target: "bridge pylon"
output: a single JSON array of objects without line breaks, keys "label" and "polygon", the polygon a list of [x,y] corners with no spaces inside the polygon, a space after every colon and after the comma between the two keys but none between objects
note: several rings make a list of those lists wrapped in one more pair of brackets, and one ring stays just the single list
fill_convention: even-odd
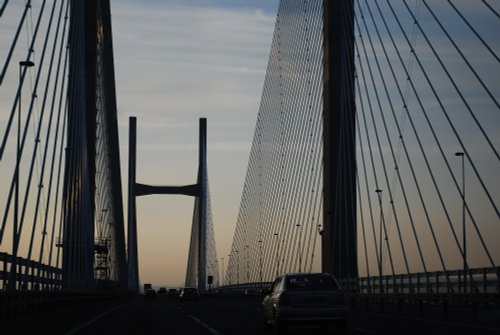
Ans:
[{"label": "bridge pylon", "polygon": [[[142,184],[136,182],[136,138],[137,134],[136,125],[136,117],[130,117],[129,122],[129,181],[128,204],[128,252],[129,290],[133,292],[139,292],[138,256],[137,245],[137,228],[136,197],[140,196],[156,194],[177,194],[195,197],[195,207],[193,221],[193,225],[187,271],[186,286],[197,286],[201,292],[206,291],[207,275],[207,230],[209,215],[208,193],[207,154],[206,145],[207,147],[206,134],[207,121],[206,118],[200,118],[199,123],[200,134],[199,145],[199,166],[197,184],[181,186],[155,186]],[[193,283],[193,277],[196,277],[196,283]]]},{"label": "bridge pylon", "polygon": [[356,209],[356,166],[355,115],[356,111],[354,77],[354,0],[349,0],[323,1],[323,109],[323,165],[323,182],[324,188],[322,250],[322,271],[330,273],[340,278],[358,277],[357,254]]}]

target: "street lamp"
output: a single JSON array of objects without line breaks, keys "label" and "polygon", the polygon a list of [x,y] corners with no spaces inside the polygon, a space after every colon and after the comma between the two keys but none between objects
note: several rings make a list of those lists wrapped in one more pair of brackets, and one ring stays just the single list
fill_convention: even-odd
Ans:
[{"label": "street lamp", "polygon": [[250,274],[249,272],[250,268],[250,264],[249,249],[249,245],[246,245],[246,250],[247,266],[247,285],[250,281]]},{"label": "street lamp", "polygon": [[221,283],[223,287],[224,285],[224,257],[221,257],[222,264],[221,267],[221,272],[222,278]]},{"label": "street lamp", "polygon": [[13,250],[12,255],[13,255],[11,267],[11,279],[9,285],[12,290],[16,290],[17,266],[18,233],[17,235],[19,220],[19,174],[21,154],[21,106],[22,98],[21,100],[22,86],[22,68],[34,67],[34,63],[31,61],[19,61],[19,85],[18,118],[17,143],[16,154],[15,179],[15,191],[13,225],[13,242],[12,246]]},{"label": "street lamp", "polygon": [[238,250],[234,251],[236,252],[237,260],[237,285],[239,285],[239,252]]},{"label": "street lamp", "polygon": [[467,293],[467,264],[466,231],[465,208],[466,207],[465,198],[465,177],[464,173],[465,161],[465,157],[464,152],[456,152],[454,156],[461,157],[462,165],[462,200],[463,204],[462,209],[462,219],[463,241],[463,266],[464,288],[464,293]]},{"label": "street lamp", "polygon": [[227,258],[228,260],[228,270],[230,271],[229,278],[229,285],[232,285],[233,283],[233,275],[234,271],[230,269],[232,269],[233,268],[229,266],[232,264],[234,264],[234,260],[231,264],[230,260],[231,254],[228,254]]},{"label": "street lamp", "polygon": [[382,199],[381,201],[382,194],[382,190],[380,189],[374,190],[377,194],[379,202],[380,210],[380,218],[379,239],[379,276],[380,292],[382,292],[382,274],[383,270],[382,255],[383,242],[382,241]]},{"label": "street lamp", "polygon": [[259,272],[260,288],[262,289],[262,255],[262,240],[260,240],[258,241],[259,245]]},{"label": "street lamp", "polygon": [[[299,234],[298,239],[299,239],[298,244],[299,262],[299,274],[301,271],[302,260],[301,245],[301,234]],[[300,233],[300,229],[301,225],[300,224],[296,224],[296,226]]]},{"label": "street lamp", "polygon": [[274,235],[276,238],[276,277],[278,277],[279,273],[279,246],[278,233],[274,233]]}]

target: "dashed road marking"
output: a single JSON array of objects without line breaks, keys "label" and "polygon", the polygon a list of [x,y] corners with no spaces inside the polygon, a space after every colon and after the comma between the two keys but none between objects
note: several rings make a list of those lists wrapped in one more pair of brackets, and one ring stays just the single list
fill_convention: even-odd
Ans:
[{"label": "dashed road marking", "polygon": [[216,335],[220,335],[222,334],[218,331],[214,329],[196,317],[189,313],[185,310],[174,305],[171,305],[171,306],[179,311],[184,313],[190,318],[194,321],[202,326],[210,332],[211,334]]}]

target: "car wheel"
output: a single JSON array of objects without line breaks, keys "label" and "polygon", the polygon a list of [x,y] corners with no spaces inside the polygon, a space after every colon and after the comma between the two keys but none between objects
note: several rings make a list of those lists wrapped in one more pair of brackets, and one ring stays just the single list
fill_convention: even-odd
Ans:
[{"label": "car wheel", "polygon": [[286,326],[285,322],[281,320],[280,319],[278,316],[276,316],[272,325],[272,329],[275,334],[284,334]]},{"label": "car wheel", "polygon": [[271,325],[268,320],[265,314],[265,312],[262,319],[263,321],[263,326],[265,330],[271,330]]}]

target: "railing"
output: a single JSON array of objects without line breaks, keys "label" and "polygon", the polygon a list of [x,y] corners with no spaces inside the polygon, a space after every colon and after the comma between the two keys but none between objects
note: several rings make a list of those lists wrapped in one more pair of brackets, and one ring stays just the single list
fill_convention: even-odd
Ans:
[{"label": "railing", "polygon": [[398,294],[402,293],[417,294],[451,294],[455,293],[490,294],[500,293],[500,267],[467,269],[467,280],[464,281],[464,270],[443,271],[385,276],[380,276],[340,279],[339,281],[344,289],[349,292],[364,293],[369,293]]},{"label": "railing", "polygon": [[4,291],[7,290],[7,285],[10,278],[13,274],[11,270],[12,263],[16,266],[14,274],[16,283],[15,288],[17,290],[31,290],[35,291],[60,290],[62,285],[62,271],[60,268],[49,266],[45,264],[20,257],[16,257],[13,263],[14,258],[12,255],[5,253],[0,253],[0,286]]},{"label": "railing", "polygon": [[[467,273],[467,282],[463,281],[464,275],[463,270],[429,272],[425,273],[403,274],[392,276],[352,278],[338,280],[346,294],[346,300],[351,311],[384,313],[426,318],[432,318],[470,322],[468,321],[479,322],[500,311],[500,267],[468,269]],[[259,299],[271,288],[272,282],[254,282],[223,286],[215,288],[215,292],[224,292],[223,296],[228,293],[235,296]]]},{"label": "railing", "polygon": [[[368,294],[481,294],[500,294],[500,267],[487,267],[483,268],[468,269],[467,274],[467,281],[464,281],[464,270],[426,272],[428,273],[401,274],[388,276],[380,276],[337,279],[345,292]],[[238,293],[253,292],[257,292],[271,288],[272,282],[253,282],[251,283],[244,283],[221,286],[217,289]]]},{"label": "railing", "polygon": [[347,293],[348,301],[351,310],[356,311],[385,313],[416,316],[421,317],[431,316],[434,317],[440,317],[446,320],[450,319],[450,312],[463,311],[457,314],[466,318],[469,313],[475,323],[478,321],[478,314],[479,310],[491,310],[498,311],[500,307],[500,295],[495,293],[465,294],[415,294],[377,293],[373,294],[365,293]]}]

